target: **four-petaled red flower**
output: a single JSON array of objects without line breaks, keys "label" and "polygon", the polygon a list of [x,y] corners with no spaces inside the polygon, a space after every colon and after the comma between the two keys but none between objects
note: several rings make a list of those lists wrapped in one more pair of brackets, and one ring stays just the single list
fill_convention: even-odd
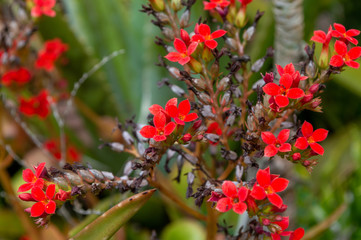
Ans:
[{"label": "four-petaled red flower", "polygon": [[48,115],[50,111],[50,104],[48,98],[49,96],[47,91],[43,89],[38,95],[26,100],[24,98],[20,97],[20,104],[19,111],[24,114],[28,116],[32,116],[37,115],[42,118],[46,118]]},{"label": "four-petaled red flower", "polygon": [[23,85],[28,82],[29,82],[31,78],[31,74],[30,73],[26,68],[21,67],[15,70],[11,70],[7,72],[2,76],[1,81],[3,85],[7,86],[11,85],[12,82],[14,82],[19,85]]},{"label": "four-petaled red flower", "polygon": [[184,125],[186,121],[187,122],[190,122],[196,120],[198,117],[197,113],[189,113],[191,109],[191,107],[188,99],[179,103],[178,109],[176,105],[170,105],[166,107],[166,110],[170,117],[174,118],[175,122],[180,125]]},{"label": "four-petaled red flower", "polygon": [[204,10],[209,10],[213,9],[217,7],[224,8],[226,7],[231,3],[227,0],[210,0],[210,2],[204,1],[203,2],[204,6]]},{"label": "four-petaled red flower", "polygon": [[306,149],[309,145],[314,152],[320,155],[324,155],[324,150],[322,146],[316,142],[319,142],[325,140],[328,134],[328,131],[324,129],[318,129],[314,131],[313,132],[313,127],[309,122],[305,121],[301,127],[301,131],[304,137],[300,137],[296,140],[295,147],[302,150]]},{"label": "four-petaled red flower", "polygon": [[50,184],[47,188],[45,194],[44,192],[41,188],[37,187],[32,188],[31,194],[33,198],[37,201],[31,208],[31,217],[38,217],[44,214],[44,212],[47,214],[51,214],[55,213],[56,208],[56,204],[53,200],[55,193],[55,184]]},{"label": "four-petaled red flower", "polygon": [[216,48],[218,44],[214,39],[219,38],[226,34],[226,31],[224,30],[217,30],[212,33],[211,34],[211,30],[209,26],[205,24],[196,24],[194,33],[195,32],[196,33],[193,37],[192,35],[192,41],[197,42],[199,43],[204,42],[206,46],[210,49],[212,49]]},{"label": "four-petaled red flower", "polygon": [[173,122],[166,123],[166,117],[164,113],[160,112],[155,115],[153,119],[154,127],[149,125],[143,127],[140,131],[140,133],[143,137],[148,138],[152,138],[157,142],[166,140],[167,136],[171,134],[174,130],[176,126],[177,125]]},{"label": "four-petaled red flower", "polygon": [[191,60],[191,54],[196,50],[198,43],[194,42],[190,43],[190,44],[187,48],[187,46],[184,41],[180,40],[182,39],[175,38],[174,42],[174,46],[177,51],[178,52],[171,52],[166,55],[165,58],[172,62],[177,62],[182,65],[186,64],[187,63]]},{"label": "four-petaled red flower", "polygon": [[57,39],[50,40],[45,42],[45,44],[44,48],[40,51],[38,55],[38,59],[36,61],[35,66],[38,68],[42,68],[48,71],[51,71],[54,67],[54,62],[60,57],[62,53],[68,50],[68,45],[63,43],[60,39],[56,38]]},{"label": "four-petaled red flower", "polygon": [[360,34],[360,31],[355,29],[351,29],[346,31],[346,29],[342,24],[334,23],[335,30],[332,31],[332,36],[338,38],[340,38],[340,40],[345,42],[346,43],[350,42],[356,45],[358,44],[358,40],[352,37],[356,36]]},{"label": "four-petaled red flower", "polygon": [[56,4],[56,0],[34,0],[34,6],[31,10],[31,15],[34,17],[39,17],[43,15],[49,16],[50,17],[54,17],[56,14],[56,12],[52,9],[55,5]]},{"label": "four-petaled red flower", "polygon": [[288,129],[283,129],[278,135],[277,139],[272,132],[262,132],[261,136],[263,141],[267,144],[268,144],[265,149],[264,152],[264,156],[267,157],[271,157],[275,156],[278,152],[278,151],[283,152],[287,152],[291,151],[291,146],[289,143],[285,143],[288,139],[289,138],[290,130]]},{"label": "four-petaled red flower", "polygon": [[43,188],[44,183],[44,179],[40,178],[41,175],[43,171],[45,165],[45,161],[44,163],[40,163],[37,167],[34,166],[35,171],[35,175],[32,170],[28,169],[23,170],[22,177],[23,175],[23,179],[26,183],[21,185],[17,191],[20,192],[24,192],[29,190],[33,188],[34,187]]},{"label": "four-petaled red flower", "polygon": [[280,178],[278,175],[270,174],[270,169],[269,167],[263,170],[262,169],[258,170],[256,177],[257,181],[257,182],[254,186],[251,192],[251,196],[258,200],[262,200],[267,197],[270,202],[274,205],[279,208],[283,205],[283,201],[281,197],[276,192],[280,192],[286,189],[288,185],[289,181],[288,180],[284,178]]},{"label": "four-petaled red flower", "polygon": [[353,68],[359,68],[359,64],[355,61],[353,61],[361,56],[361,47],[355,47],[347,51],[347,45],[342,41],[337,40],[334,47],[338,55],[333,55],[330,61],[330,65],[336,67],[341,67],[345,64]]},{"label": "four-petaled red flower", "polygon": [[222,190],[224,194],[226,197],[222,198],[217,202],[216,209],[221,212],[226,212],[230,210],[232,208],[234,212],[238,214],[242,214],[246,211],[247,207],[247,206],[244,202],[246,199],[248,194],[248,190],[247,188],[243,186],[239,188],[237,188],[235,184],[233,182],[229,181],[224,181],[222,185]]},{"label": "four-petaled red flower", "polygon": [[296,99],[300,98],[304,96],[304,92],[302,89],[298,88],[291,88],[293,81],[293,79],[291,75],[287,73],[286,73],[281,76],[280,81],[280,85],[278,85],[274,83],[268,83],[263,87],[263,91],[267,94],[275,97],[275,101],[278,106],[281,107],[286,107],[289,103],[289,98],[292,99]]}]

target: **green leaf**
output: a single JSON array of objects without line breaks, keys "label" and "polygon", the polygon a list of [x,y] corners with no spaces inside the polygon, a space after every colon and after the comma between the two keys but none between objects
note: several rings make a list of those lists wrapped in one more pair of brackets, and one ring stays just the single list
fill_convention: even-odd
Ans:
[{"label": "green leaf", "polygon": [[157,190],[151,189],[135,195],[121,202],[115,206],[110,209],[102,215],[96,219],[82,230],[74,236],[70,236],[70,239],[79,240],[89,240],[108,239],[114,235],[119,229],[122,226],[144,205],[153,194]]}]

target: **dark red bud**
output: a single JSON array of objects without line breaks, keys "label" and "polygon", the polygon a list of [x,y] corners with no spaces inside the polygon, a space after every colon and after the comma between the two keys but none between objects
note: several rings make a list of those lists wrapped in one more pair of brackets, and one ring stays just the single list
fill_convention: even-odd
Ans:
[{"label": "dark red bud", "polygon": [[265,226],[271,225],[269,224],[271,223],[269,219],[263,219],[262,224]]},{"label": "dark red bud", "polygon": [[17,196],[23,201],[36,201],[32,196],[30,193],[23,193]]},{"label": "dark red bud", "polygon": [[192,139],[192,135],[188,133],[184,135],[181,140],[185,142],[187,142],[191,140]]},{"label": "dark red bud", "polygon": [[309,92],[313,94],[315,94],[319,89],[319,84],[314,84],[309,88]]},{"label": "dark red bud", "polygon": [[301,159],[301,154],[299,153],[294,153],[292,156],[293,161],[297,161]]}]

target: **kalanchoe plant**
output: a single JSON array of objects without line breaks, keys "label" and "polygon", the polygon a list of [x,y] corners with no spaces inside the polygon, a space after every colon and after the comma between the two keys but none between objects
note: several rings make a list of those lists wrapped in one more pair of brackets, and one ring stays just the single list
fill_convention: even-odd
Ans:
[{"label": "kalanchoe plant", "polygon": [[[60,143],[49,141],[39,145],[55,160],[51,167],[42,162],[34,167],[35,172],[28,168],[23,171],[23,183],[18,190],[21,201],[34,202],[27,210],[40,226],[48,224],[52,215],[67,202],[74,202],[76,198],[90,194],[98,194],[102,191],[116,189],[123,193],[127,191],[136,192],[149,187],[156,189],[176,204],[186,214],[207,224],[207,240],[216,239],[216,234],[228,228],[219,225],[219,215],[229,211],[245,216],[246,224],[236,230],[243,239],[280,239],[285,236],[292,240],[302,239],[305,232],[302,227],[289,231],[289,217],[283,214],[287,208],[284,192],[291,182],[282,175],[274,174],[273,158],[302,165],[311,173],[317,162],[317,156],[325,153],[320,143],[326,139],[328,131],[324,129],[313,129],[313,125],[305,120],[301,126],[296,114],[304,110],[321,112],[321,94],[327,81],[334,75],[349,67],[358,68],[359,64],[354,61],[361,56],[361,48],[355,38],[360,32],[353,29],[347,31],[342,25],[334,23],[327,32],[315,31],[311,41],[323,44],[320,56],[314,54],[315,46],[305,48],[308,59],[300,63],[290,63],[284,66],[276,65],[277,73],[260,73],[265,61],[272,57],[273,51],[269,48],[261,59],[253,59],[244,52],[256,31],[257,25],[264,13],[258,12],[252,21],[247,14],[247,7],[253,0],[212,0],[203,2],[204,10],[209,12],[211,18],[194,22],[190,22],[194,0],[150,0],[141,10],[155,18],[152,22],[160,29],[162,35],[157,36],[156,43],[164,48],[164,53],[159,59],[159,66],[164,67],[173,79],[162,79],[159,85],[168,87],[180,98],[171,98],[164,107],[156,104],[149,106],[148,125],[134,123],[134,118],[117,125],[117,139],[105,140],[99,148],[108,147],[114,151],[128,153],[132,158],[125,165],[123,176],[114,176],[111,172],[100,171],[84,164],[64,164],[68,162],[81,162],[75,148],[71,149],[63,135]],[[155,190],[147,190],[118,204],[86,227],[69,236],[75,239],[110,238],[145,202]],[[32,71],[20,65],[15,68],[6,65],[1,81],[14,96],[19,96],[10,88],[13,82],[20,87],[32,80],[33,73],[57,75],[55,62],[68,50],[68,45],[58,38],[46,42],[34,61]],[[45,120],[52,113],[60,123],[56,106],[58,99],[49,90],[41,89],[38,94],[28,98],[20,96],[17,101],[18,111],[26,117],[38,116]],[[175,180],[179,183],[187,163],[187,191],[181,199],[170,188],[159,170],[161,161],[165,161],[165,173],[177,172]],[[53,16],[55,1],[35,0],[30,4],[32,17]],[[196,209],[186,204],[185,198],[193,198],[196,206],[206,206]],[[5,58],[18,52],[11,52],[14,41],[10,41]],[[251,87],[251,76],[263,78]],[[174,159],[176,170],[170,167]],[[211,25],[211,20],[219,25]],[[330,46],[334,46],[334,51],[330,51]],[[144,124],[147,119],[139,119]],[[100,230],[96,231],[95,226],[99,226]]]}]

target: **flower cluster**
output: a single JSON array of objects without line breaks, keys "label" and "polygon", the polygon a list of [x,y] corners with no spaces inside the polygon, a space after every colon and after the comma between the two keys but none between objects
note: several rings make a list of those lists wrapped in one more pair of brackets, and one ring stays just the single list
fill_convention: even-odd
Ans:
[{"label": "flower cluster", "polygon": [[62,42],[60,39],[56,38],[56,39],[46,41],[43,49],[39,51],[37,60],[36,61],[35,66],[38,68],[44,69],[48,71],[49,71],[53,70],[55,61],[66,51],[68,50],[68,45]]},{"label": "flower cluster", "polygon": [[49,115],[50,109],[50,100],[51,98],[46,90],[42,90],[38,95],[27,99],[20,97],[19,102],[20,102],[19,111],[25,115],[30,116],[38,115],[41,118],[45,118]]},{"label": "flower cluster", "polygon": [[56,13],[53,9],[56,3],[56,0],[33,0],[33,6],[31,10],[31,15],[34,17],[40,17],[43,15],[45,15],[51,17],[55,17]]},{"label": "flower cluster", "polygon": [[27,83],[31,80],[31,74],[28,69],[27,69],[23,67],[19,67],[19,68],[7,71],[8,72],[4,73],[1,79],[2,84],[5,86],[9,86],[13,83],[18,84],[16,85],[21,86]]}]

